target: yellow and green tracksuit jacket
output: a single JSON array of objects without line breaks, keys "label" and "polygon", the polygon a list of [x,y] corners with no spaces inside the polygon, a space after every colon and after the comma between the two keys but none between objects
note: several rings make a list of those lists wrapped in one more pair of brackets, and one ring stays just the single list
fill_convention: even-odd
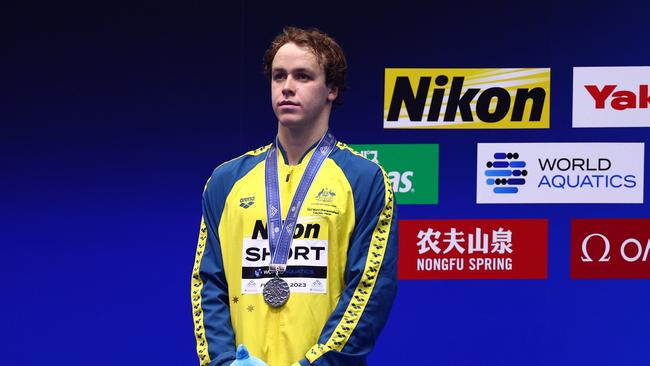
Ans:
[{"label": "yellow and green tracksuit jacket", "polygon": [[[203,195],[203,213],[191,284],[194,326],[200,365],[227,365],[235,358],[236,344],[244,343],[251,353],[273,366],[303,365],[366,365],[366,359],[387,319],[397,288],[397,222],[394,197],[389,180],[382,168],[339,142],[319,170],[300,210],[286,272],[281,276],[289,283],[291,292],[288,302],[281,308],[272,308],[265,303],[262,293],[263,284],[272,277],[268,270],[270,255],[266,232],[265,157],[270,145],[251,151],[216,168],[207,183]],[[281,145],[278,151],[278,167],[282,217],[286,217],[287,209],[313,151],[308,151],[297,166],[288,165]]]}]

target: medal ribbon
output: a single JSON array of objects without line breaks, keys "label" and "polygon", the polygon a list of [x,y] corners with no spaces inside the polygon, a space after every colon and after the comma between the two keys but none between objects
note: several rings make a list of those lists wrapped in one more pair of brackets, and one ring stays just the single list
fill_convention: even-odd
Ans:
[{"label": "medal ribbon", "polygon": [[271,257],[270,269],[276,271],[276,275],[285,270],[296,224],[301,207],[307,193],[314,179],[322,164],[332,151],[336,143],[335,137],[328,131],[321,139],[310,159],[294,195],[286,217],[283,224],[281,217],[277,156],[278,143],[276,139],[267,153],[265,164],[265,178],[267,221],[267,227]]}]

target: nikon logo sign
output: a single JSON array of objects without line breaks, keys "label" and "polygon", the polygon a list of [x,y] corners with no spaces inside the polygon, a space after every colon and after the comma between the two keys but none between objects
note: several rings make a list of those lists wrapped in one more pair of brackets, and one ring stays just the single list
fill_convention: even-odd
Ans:
[{"label": "nikon logo sign", "polygon": [[549,68],[487,69],[389,69],[385,71],[384,128],[447,128],[478,129],[490,128],[497,129],[549,128],[550,72]]}]

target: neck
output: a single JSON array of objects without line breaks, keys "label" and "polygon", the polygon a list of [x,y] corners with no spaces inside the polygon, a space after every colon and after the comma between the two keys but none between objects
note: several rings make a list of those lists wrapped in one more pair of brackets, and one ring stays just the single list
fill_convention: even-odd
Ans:
[{"label": "neck", "polygon": [[316,144],[324,135],[327,132],[328,126],[324,125],[309,129],[289,128],[279,125],[278,132],[278,138],[286,153],[289,165],[297,165],[300,159],[312,145]]}]

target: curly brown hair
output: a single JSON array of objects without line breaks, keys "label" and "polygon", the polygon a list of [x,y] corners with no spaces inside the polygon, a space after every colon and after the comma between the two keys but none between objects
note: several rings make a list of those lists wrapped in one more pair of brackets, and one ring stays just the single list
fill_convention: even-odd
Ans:
[{"label": "curly brown hair", "polygon": [[285,27],[282,33],[275,37],[271,44],[264,54],[263,59],[263,66],[265,75],[270,79],[273,60],[279,48],[287,43],[293,43],[301,47],[305,47],[312,51],[319,63],[323,68],[325,73],[326,83],[328,86],[337,88],[338,95],[334,103],[340,104],[342,94],[346,87],[345,84],[347,65],[346,59],[342,49],[334,39],[325,33],[315,28],[303,29],[295,27]]}]

